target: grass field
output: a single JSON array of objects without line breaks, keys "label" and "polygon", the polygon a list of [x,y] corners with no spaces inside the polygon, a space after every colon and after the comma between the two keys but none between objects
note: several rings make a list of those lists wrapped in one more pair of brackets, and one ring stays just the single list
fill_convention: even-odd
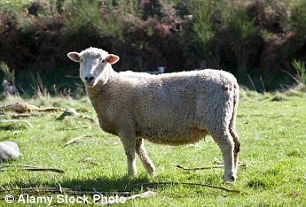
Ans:
[{"label": "grass field", "polygon": [[[294,94],[262,94],[243,92],[241,98],[238,116],[238,130],[242,143],[240,160],[248,165],[246,169],[240,168],[238,174],[238,179],[234,185],[222,185],[223,169],[216,169],[196,171],[186,171],[176,168],[177,163],[187,167],[197,167],[213,165],[215,160],[222,161],[219,149],[210,136],[196,145],[191,145],[176,147],[157,145],[146,142],[146,148],[157,169],[155,175],[147,175],[139,160],[137,160],[138,174],[135,178],[125,177],[126,171],[126,159],[120,142],[118,138],[102,131],[98,125],[77,117],[68,117],[61,121],[54,120],[62,113],[41,113],[40,117],[21,118],[32,123],[33,128],[21,123],[0,123],[0,141],[10,140],[18,143],[23,154],[21,158],[15,161],[9,162],[10,165],[23,164],[57,168],[66,171],[62,174],[50,172],[37,172],[19,171],[17,165],[9,171],[0,172],[0,185],[2,189],[29,187],[56,187],[60,182],[60,186],[74,189],[104,191],[125,191],[144,192],[148,187],[140,187],[133,184],[145,182],[162,182],[166,181],[181,182],[196,182],[223,186],[228,188],[240,190],[240,194],[229,193],[215,189],[203,187],[179,185],[150,186],[150,189],[157,192],[157,196],[144,199],[136,199],[123,204],[129,206],[284,206],[305,206],[306,194],[305,184],[306,174],[305,154],[306,150],[306,95],[301,92]],[[0,105],[17,102],[24,101],[40,106],[57,106],[66,108],[72,107],[82,114],[97,118],[87,98],[78,99],[41,97],[36,99],[21,100],[17,98],[9,98],[1,101]],[[62,147],[69,139],[90,134],[94,137],[83,138],[80,142]],[[3,199],[8,193],[1,192],[0,206],[12,206],[23,205],[16,202],[8,205]],[[11,119],[10,112],[4,112],[0,119]],[[54,194],[38,192],[32,195],[42,195],[55,196]],[[11,192],[15,197],[19,197],[20,192]],[[55,202],[51,205],[62,206]],[[46,206],[42,204],[33,206]]]}]

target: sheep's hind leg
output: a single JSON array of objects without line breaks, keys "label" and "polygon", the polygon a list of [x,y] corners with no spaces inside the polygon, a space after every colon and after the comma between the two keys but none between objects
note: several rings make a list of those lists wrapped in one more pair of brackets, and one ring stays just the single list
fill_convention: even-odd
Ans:
[{"label": "sheep's hind leg", "polygon": [[230,132],[233,138],[234,144],[234,160],[236,175],[237,173],[239,164],[238,161],[239,156],[238,156],[240,149],[240,144],[238,135],[235,129],[234,128],[230,128]]},{"label": "sheep's hind leg", "polygon": [[144,167],[148,173],[152,174],[155,169],[155,167],[153,163],[148,156],[145,149],[143,140],[141,139],[137,139],[136,142],[136,147],[135,145],[137,155],[138,155]]},{"label": "sheep's hind leg", "polygon": [[133,176],[137,174],[136,165],[135,152],[136,152],[135,148],[136,144],[136,140],[134,136],[119,135],[120,138],[124,148],[125,153],[127,157],[127,161],[128,173],[129,176]]},{"label": "sheep's hind leg", "polygon": [[235,145],[232,137],[229,131],[227,130],[223,131],[223,132],[215,134],[212,133],[212,136],[215,141],[219,146],[221,150],[223,158],[224,164],[224,183],[232,182],[236,180],[236,173],[234,161],[234,147]]}]

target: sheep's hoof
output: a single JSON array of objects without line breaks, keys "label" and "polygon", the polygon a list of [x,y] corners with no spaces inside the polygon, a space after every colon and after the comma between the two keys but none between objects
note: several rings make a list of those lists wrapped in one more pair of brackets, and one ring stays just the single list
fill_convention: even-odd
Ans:
[{"label": "sheep's hoof", "polygon": [[154,173],[155,169],[154,165],[153,167],[151,167],[153,166],[149,167],[145,170],[147,170],[147,173],[152,174]]},{"label": "sheep's hoof", "polygon": [[136,176],[137,172],[135,171],[129,171],[127,174],[128,177],[131,177]]},{"label": "sheep's hoof", "polygon": [[224,179],[224,184],[233,184],[237,178],[237,177],[233,175],[225,178]]}]

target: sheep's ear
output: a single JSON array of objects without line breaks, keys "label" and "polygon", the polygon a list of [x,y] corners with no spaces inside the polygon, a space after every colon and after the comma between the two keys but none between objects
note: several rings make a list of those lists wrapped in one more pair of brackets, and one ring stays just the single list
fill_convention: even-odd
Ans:
[{"label": "sheep's ear", "polygon": [[80,57],[79,53],[75,52],[69,52],[67,55],[68,58],[75,62],[80,62]]},{"label": "sheep's ear", "polygon": [[117,55],[111,54],[107,56],[105,60],[109,63],[111,64],[115,64],[119,59],[119,57]]}]

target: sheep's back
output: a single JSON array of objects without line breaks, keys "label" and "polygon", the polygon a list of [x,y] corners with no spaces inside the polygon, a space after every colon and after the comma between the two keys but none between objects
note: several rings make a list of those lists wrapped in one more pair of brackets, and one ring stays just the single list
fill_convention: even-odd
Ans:
[{"label": "sheep's back", "polygon": [[210,70],[198,71],[160,75],[146,79],[144,78],[134,86],[134,92],[132,100],[132,112],[136,128],[137,134],[152,140],[160,138],[154,142],[160,142],[164,143],[168,140],[174,143],[179,142],[183,142],[189,138],[188,144],[191,140],[198,141],[200,136],[204,136],[207,132],[203,124],[200,127],[201,117],[204,115],[203,110],[199,110],[199,106],[206,109],[219,100],[218,96],[226,96],[228,87],[236,80],[231,74],[222,71]]}]

